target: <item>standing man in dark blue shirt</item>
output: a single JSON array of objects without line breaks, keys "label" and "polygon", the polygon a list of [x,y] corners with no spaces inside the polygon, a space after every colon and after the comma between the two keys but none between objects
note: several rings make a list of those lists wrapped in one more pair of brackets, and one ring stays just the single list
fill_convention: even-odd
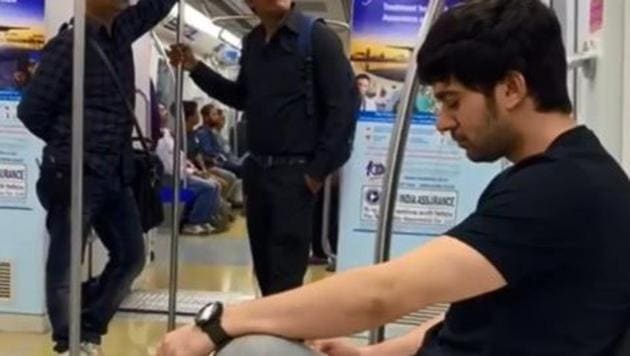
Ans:
[{"label": "standing man in dark blue shirt", "polygon": [[[131,135],[133,121],[113,79],[95,50],[88,45],[86,51],[84,131],[85,151],[85,193],[84,218],[85,232],[93,227],[109,253],[110,259],[101,276],[84,289],[82,328],[82,348],[89,353],[99,345],[110,321],[133,281],[144,266],[144,246],[138,210],[129,184],[133,176]],[[68,348],[68,306],[70,250],[70,191],[71,107],[73,32],[72,28],[63,30],[45,46],[39,68],[23,97],[18,110],[18,116],[27,128],[46,143],[43,154],[40,179],[37,185],[38,197],[48,213],[46,225],[50,235],[50,242],[46,271],[46,298],[56,351],[63,354]],[[135,96],[134,69],[132,43],[158,23],[170,11],[176,0],[141,0],[136,6],[128,7],[126,0],[87,0],[86,37],[98,43],[112,63],[123,83],[126,96],[133,105]]]},{"label": "standing man in dark blue shirt", "polygon": [[[171,60],[173,64],[182,63],[198,86],[210,95],[228,105],[244,111],[247,118],[247,138],[250,155],[244,167],[244,183],[247,200],[248,229],[256,274],[263,296],[300,286],[307,267],[310,243],[312,238],[313,212],[316,194],[327,176],[344,164],[349,157],[358,109],[358,95],[353,81],[354,75],[341,43],[336,34],[321,22],[316,22],[310,34],[303,30],[304,15],[293,9],[292,0],[247,0],[250,6],[263,22],[244,38],[240,72],[236,83],[224,78],[195,59],[190,49],[184,46],[172,47]],[[314,103],[310,102],[305,63],[299,43],[304,37],[312,44],[313,72],[313,89]],[[308,115],[312,107],[314,114]]]}]

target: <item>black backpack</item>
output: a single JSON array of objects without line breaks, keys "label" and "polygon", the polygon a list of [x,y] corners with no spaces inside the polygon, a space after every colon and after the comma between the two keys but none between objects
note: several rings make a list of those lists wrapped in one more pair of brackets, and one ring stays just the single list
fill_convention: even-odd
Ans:
[{"label": "black backpack", "polygon": [[307,106],[307,114],[311,119],[315,114],[315,108],[316,102],[314,84],[314,61],[312,47],[312,35],[314,26],[316,22],[320,22],[324,23],[324,19],[311,17],[298,12],[295,16],[298,16],[299,22],[298,51],[300,55],[304,60],[304,68]]}]

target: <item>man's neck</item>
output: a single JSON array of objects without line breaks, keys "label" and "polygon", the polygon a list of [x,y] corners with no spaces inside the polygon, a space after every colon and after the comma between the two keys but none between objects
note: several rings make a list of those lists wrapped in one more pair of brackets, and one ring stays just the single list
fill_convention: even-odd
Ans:
[{"label": "man's neck", "polygon": [[569,114],[557,113],[537,113],[526,118],[520,119],[521,124],[517,129],[519,133],[518,138],[518,142],[516,142],[511,154],[507,157],[512,163],[517,163],[529,157],[539,154],[544,153],[556,139],[564,133],[578,126],[573,116]]},{"label": "man's neck", "polygon": [[287,17],[290,15],[290,11],[286,12],[286,13],[279,16],[260,16],[261,22],[265,30],[265,38],[266,42],[269,42],[285,22]]},{"label": "man's neck", "polygon": [[114,17],[108,17],[104,16],[96,15],[88,10],[86,13],[86,20],[99,26],[102,26],[106,28],[107,32],[111,34],[112,26],[114,19]]}]

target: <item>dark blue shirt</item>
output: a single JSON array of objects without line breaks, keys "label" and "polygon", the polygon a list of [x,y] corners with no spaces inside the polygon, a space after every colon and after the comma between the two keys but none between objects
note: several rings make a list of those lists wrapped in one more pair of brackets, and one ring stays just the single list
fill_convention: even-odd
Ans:
[{"label": "dark blue shirt", "polygon": [[[45,46],[39,67],[29,86],[25,91],[18,109],[18,117],[32,133],[45,141],[44,154],[54,157],[57,162],[69,165],[71,144],[73,29],[68,29],[61,32]],[[131,149],[132,119],[124,102],[121,98],[114,81],[96,52],[86,43],[85,66],[84,141],[86,166],[91,172],[101,175],[121,174],[128,179],[131,174]],[[105,27],[96,24],[88,19],[86,27],[86,35],[95,39],[110,60],[122,81],[127,99],[135,105],[135,77],[132,44],[135,40],[159,23],[169,12],[177,0],[142,0],[135,6],[130,7],[117,16],[112,25],[110,34]]]},{"label": "dark blue shirt", "polygon": [[202,154],[207,157],[217,158],[225,154],[220,142],[217,140],[217,136],[212,129],[204,125],[196,130],[196,134]]},{"label": "dark blue shirt", "polygon": [[307,114],[307,106],[304,62],[298,47],[301,13],[293,11],[282,26],[268,43],[265,39],[265,29],[261,26],[257,27],[244,38],[240,72],[236,82],[228,80],[201,63],[191,73],[191,77],[200,88],[223,103],[244,111],[247,118],[247,145],[252,154],[279,156],[301,155],[312,158],[305,170],[311,177],[322,179],[342,165],[349,158],[359,104],[358,95],[354,83],[354,74],[341,42],[335,33],[322,22],[315,23],[312,33],[313,74],[315,102],[315,116],[310,118]]}]

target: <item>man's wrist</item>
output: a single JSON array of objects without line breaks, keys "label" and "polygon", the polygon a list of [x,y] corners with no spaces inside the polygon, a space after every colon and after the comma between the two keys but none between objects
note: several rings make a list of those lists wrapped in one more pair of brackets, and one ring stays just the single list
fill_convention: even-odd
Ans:
[{"label": "man's wrist", "polygon": [[201,62],[202,61],[196,60],[190,64],[187,69],[188,69],[190,73],[192,73],[198,70],[200,66]]},{"label": "man's wrist", "polygon": [[193,330],[195,331],[196,337],[197,338],[206,345],[205,349],[205,351],[206,349],[208,354],[216,350],[216,346],[208,334],[202,330],[199,326],[195,325],[193,325]]}]

